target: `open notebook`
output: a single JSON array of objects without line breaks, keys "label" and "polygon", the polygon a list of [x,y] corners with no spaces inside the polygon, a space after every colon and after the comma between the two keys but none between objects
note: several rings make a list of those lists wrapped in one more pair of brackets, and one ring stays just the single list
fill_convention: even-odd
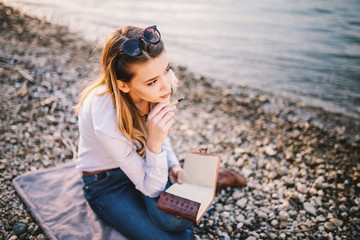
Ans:
[{"label": "open notebook", "polygon": [[194,222],[199,223],[206,211],[210,206],[215,195],[218,172],[220,161],[220,156],[203,153],[188,153],[185,158],[184,165],[184,180],[182,184],[174,184],[161,194],[158,203],[158,208],[162,210],[179,216],[183,218]]}]

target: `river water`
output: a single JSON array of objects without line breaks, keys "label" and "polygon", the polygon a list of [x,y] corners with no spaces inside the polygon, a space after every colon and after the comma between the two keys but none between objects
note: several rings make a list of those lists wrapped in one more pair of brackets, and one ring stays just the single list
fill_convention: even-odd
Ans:
[{"label": "river water", "polygon": [[184,65],[192,72],[215,80],[216,84],[245,84],[251,88],[269,92],[303,102],[309,105],[323,108],[327,111],[340,113],[360,118],[360,1],[356,0],[339,1],[335,0],[322,1],[306,0],[300,1],[278,0],[197,0],[189,1],[171,0],[155,0],[151,1],[139,0],[76,0],[4,0],[7,4],[16,6],[30,14],[69,26],[71,30],[79,32],[89,39],[99,41],[102,46],[106,38],[115,28],[128,24],[145,27],[156,24],[165,42],[169,58],[177,64]]}]

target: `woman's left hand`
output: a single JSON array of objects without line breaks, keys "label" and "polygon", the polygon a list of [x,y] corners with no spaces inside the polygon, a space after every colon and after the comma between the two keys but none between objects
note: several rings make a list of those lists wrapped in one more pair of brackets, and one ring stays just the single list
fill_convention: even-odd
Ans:
[{"label": "woman's left hand", "polygon": [[177,182],[177,183],[182,184],[183,180],[183,169],[179,166],[181,165],[175,165],[170,168],[169,173],[170,182],[173,184]]}]

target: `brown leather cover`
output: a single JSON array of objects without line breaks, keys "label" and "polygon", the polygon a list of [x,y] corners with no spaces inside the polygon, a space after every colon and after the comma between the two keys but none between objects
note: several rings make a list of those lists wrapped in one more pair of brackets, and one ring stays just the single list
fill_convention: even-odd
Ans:
[{"label": "brown leather cover", "polygon": [[161,193],[160,198],[157,204],[157,207],[162,210],[169,213],[176,215],[188,220],[196,223],[196,218],[200,205],[200,203],[192,201],[188,199],[183,198],[164,191],[164,192]]}]

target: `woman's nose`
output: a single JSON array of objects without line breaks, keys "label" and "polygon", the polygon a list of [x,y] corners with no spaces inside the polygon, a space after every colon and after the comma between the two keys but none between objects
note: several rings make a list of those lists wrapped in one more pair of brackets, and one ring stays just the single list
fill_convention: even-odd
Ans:
[{"label": "woman's nose", "polygon": [[162,89],[165,90],[170,91],[171,87],[171,81],[170,77],[163,77],[162,80]]}]

